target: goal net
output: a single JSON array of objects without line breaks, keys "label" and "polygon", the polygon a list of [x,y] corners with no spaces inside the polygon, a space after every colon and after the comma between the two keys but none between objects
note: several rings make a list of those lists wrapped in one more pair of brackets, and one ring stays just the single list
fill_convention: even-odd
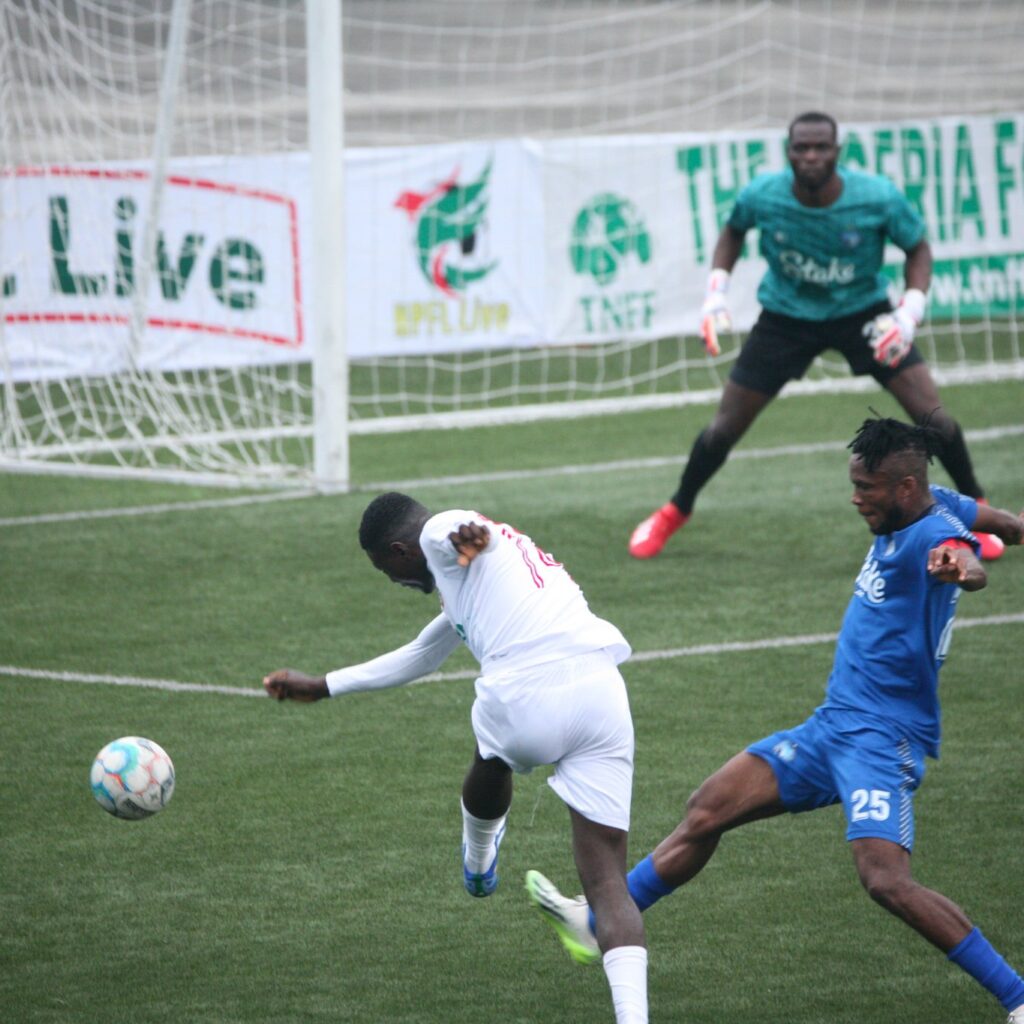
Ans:
[{"label": "goal net", "polygon": [[[693,335],[714,237],[738,190],[758,172],[782,166],[784,127],[797,112],[821,108],[839,119],[847,163],[892,176],[925,216],[937,261],[929,317],[919,341],[941,381],[1024,376],[1020,325],[1024,302],[1024,7],[1014,0],[446,0],[342,0],[338,61],[344,81],[344,215],[333,216],[313,191],[332,169],[310,133],[321,75],[308,75],[307,4],[274,0],[0,0],[0,463],[254,482],[321,480],[316,451],[339,433],[412,429],[675,404],[714,395],[736,355],[739,333],[712,360]],[[760,263],[752,246],[733,282],[737,328],[753,322]],[[333,296],[311,285],[325,273],[313,237],[326,229],[345,239]],[[826,358],[816,362],[802,387],[852,387],[845,364]],[[317,360],[344,337],[348,370]],[[900,284],[900,253],[893,252],[890,270]]]}]

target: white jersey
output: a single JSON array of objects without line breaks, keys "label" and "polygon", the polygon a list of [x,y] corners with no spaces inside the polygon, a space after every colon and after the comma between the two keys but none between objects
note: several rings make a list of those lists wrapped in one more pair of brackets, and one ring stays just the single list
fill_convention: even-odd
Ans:
[{"label": "white jersey", "polygon": [[[496,523],[473,511],[451,510],[432,516],[421,531],[420,544],[440,596],[443,610],[411,643],[362,664],[330,672],[326,678],[331,695],[403,685],[436,670],[463,640],[480,663],[483,675],[510,672],[606,648],[616,665],[627,659],[632,650],[616,626],[592,614],[581,591],[563,566],[537,547],[530,538],[506,524]],[[484,524],[490,532],[489,546],[466,567],[458,565],[458,554],[448,536],[460,526],[472,522]]]},{"label": "white jersey", "polygon": [[[535,545],[531,539],[507,524],[492,522],[475,511],[451,510],[432,516],[421,531],[420,544],[441,597],[444,614],[479,662],[483,674],[513,671],[596,650],[608,649],[615,663],[623,662],[630,654],[629,646],[617,627],[593,614],[578,586],[561,564]],[[487,548],[466,567],[458,565],[458,554],[448,536],[460,526],[472,522],[487,526],[491,536]]]}]

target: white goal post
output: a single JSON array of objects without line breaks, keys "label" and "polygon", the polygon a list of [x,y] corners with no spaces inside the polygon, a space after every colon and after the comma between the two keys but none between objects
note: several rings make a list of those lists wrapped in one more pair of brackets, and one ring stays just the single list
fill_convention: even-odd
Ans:
[{"label": "white goal post", "polygon": [[341,44],[341,4],[328,0],[307,0],[306,30],[310,160],[310,195],[316,215],[312,227],[312,300],[318,332],[314,342],[313,367],[313,478],[320,491],[345,490],[349,484],[348,369],[345,335],[344,166],[343,54]]},{"label": "white goal post", "polygon": [[348,483],[347,380],[344,339],[342,28],[337,0],[282,4],[239,0],[109,0],[82,2],[0,0],[0,380],[0,466],[214,483],[219,485],[306,482],[327,491]]},{"label": "white goal post", "polygon": [[[1024,4],[1010,0],[375,0],[0,0],[0,468],[146,477],[230,485],[304,484],[332,491],[349,485],[349,438],[357,434],[600,414],[714,399],[738,349],[739,333],[712,360],[693,335],[711,243],[738,189],[760,170],[781,166],[784,126],[803,109],[824,109],[839,120],[849,163],[892,176],[924,214],[937,257],[930,315],[919,340],[940,382],[1024,377],[1024,61]],[[734,277],[738,325],[751,322],[760,265],[752,247]],[[798,388],[818,390],[859,388],[840,361],[823,358]]]}]

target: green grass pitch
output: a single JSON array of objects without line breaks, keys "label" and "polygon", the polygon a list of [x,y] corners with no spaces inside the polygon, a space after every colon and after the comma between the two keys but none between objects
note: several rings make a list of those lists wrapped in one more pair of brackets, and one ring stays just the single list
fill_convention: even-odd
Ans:
[{"label": "green grass pitch", "polygon": [[[613,1019],[603,972],[573,965],[526,902],[521,878],[533,866],[575,892],[566,813],[538,771],[518,779],[496,896],[473,901],[461,890],[458,791],[471,751],[469,677],[300,707],[240,696],[35,678],[19,670],[171,680],[256,690],[265,671],[285,666],[324,671],[404,643],[436,610],[435,600],[388,584],[359,551],[355,527],[375,482],[401,481],[429,507],[468,506],[516,524],[568,565],[596,611],[620,625],[637,652],[835,632],[870,538],[850,505],[843,447],[871,406],[893,412],[885,394],[781,399],[762,418],[703,496],[693,521],[657,561],[637,564],[624,551],[630,528],[674,489],[679,463],[595,471],[596,463],[681,457],[710,410],[699,408],[509,428],[354,439],[355,493],[247,506],[44,522],[37,515],[211,499],[217,492],[165,485],[0,475],[0,1020],[14,1024],[180,1024],[432,1024],[546,1024]],[[1002,1019],[997,1003],[860,891],[845,844],[840,810],[757,823],[728,836],[703,876],[647,914],[652,1021],[707,1024],[750,1019],[778,1024],[949,1024]],[[1020,909],[1024,888],[1022,624],[1019,620],[958,630],[942,678],[946,741],[917,798],[916,876],[961,903],[1012,964],[1024,969]],[[806,716],[820,698],[832,655],[827,642],[789,648],[644,659],[625,665],[638,736],[632,858],[639,858],[675,824],[686,797],[705,775],[749,741]],[[996,505],[1024,507],[1024,385],[1007,383],[946,389],[944,399],[970,432],[978,471]],[[175,759],[178,789],[166,812],[146,822],[120,822],[103,813],[87,789],[90,760],[105,742],[129,732],[155,738]],[[1013,550],[991,567],[988,589],[963,597],[960,620],[1024,614],[1024,552]],[[444,669],[469,672],[473,662],[460,651]],[[412,482],[456,475],[473,477],[461,483]],[[781,445],[836,444],[787,454]]]}]

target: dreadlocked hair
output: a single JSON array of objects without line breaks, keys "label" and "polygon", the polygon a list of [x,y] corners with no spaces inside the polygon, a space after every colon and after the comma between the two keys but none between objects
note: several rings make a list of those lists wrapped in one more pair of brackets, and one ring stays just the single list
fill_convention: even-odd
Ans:
[{"label": "dreadlocked hair", "polygon": [[427,509],[415,499],[399,492],[387,492],[372,500],[364,511],[359,528],[359,542],[364,551],[371,553],[380,551],[393,540],[410,541],[418,531],[418,527],[429,514]]},{"label": "dreadlocked hair", "polygon": [[860,458],[868,472],[876,472],[884,460],[891,456],[905,453],[919,456],[922,462],[930,462],[934,456],[941,452],[944,444],[942,435],[926,421],[919,425],[908,424],[892,418],[878,417],[866,419],[856,433],[854,438],[847,447]]}]

